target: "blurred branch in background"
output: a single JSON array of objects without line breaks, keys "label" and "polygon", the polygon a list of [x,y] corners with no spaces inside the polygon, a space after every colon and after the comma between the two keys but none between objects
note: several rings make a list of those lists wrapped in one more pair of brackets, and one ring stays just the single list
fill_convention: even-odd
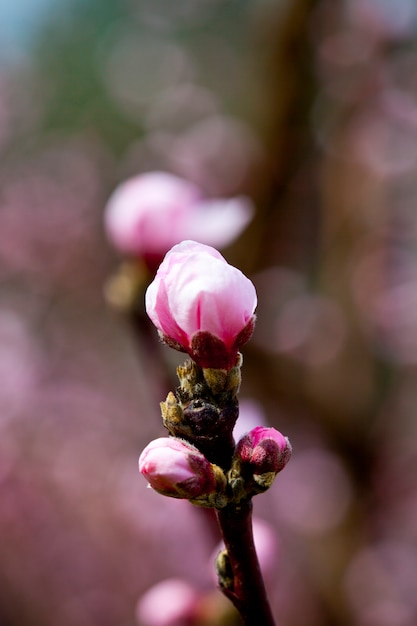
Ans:
[{"label": "blurred branch in background", "polygon": [[[103,208],[115,186],[130,177],[152,170],[171,172],[201,187],[208,198],[250,195],[257,208],[255,218],[242,236],[223,251],[228,260],[250,275],[258,290],[257,329],[246,351],[242,402],[253,412],[289,435],[295,454],[284,475],[255,511],[278,535],[278,552],[268,580],[270,596],[282,626],[356,625],[361,626],[414,626],[417,616],[414,576],[417,566],[416,402],[417,322],[417,220],[415,208],[417,155],[416,6],[413,0],[353,0],[205,1],[69,0],[60,3],[44,2],[3,3],[0,9],[0,509],[0,621],[7,626],[109,626],[138,623],[137,600],[156,583],[172,576],[186,581],[208,601],[199,623],[218,610],[211,573],[214,542],[207,522],[185,503],[161,499],[145,488],[137,472],[137,454],[151,438],[161,436],[158,402],[166,394],[163,377],[149,381],[149,349],[135,343],[126,320],[104,304],[103,287],[120,260],[112,251],[102,228]],[[183,546],[193,558],[192,579]]]}]

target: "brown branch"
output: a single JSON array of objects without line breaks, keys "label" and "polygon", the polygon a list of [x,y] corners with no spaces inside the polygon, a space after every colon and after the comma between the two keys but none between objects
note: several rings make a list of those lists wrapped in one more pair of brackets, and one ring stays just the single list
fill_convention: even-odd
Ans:
[{"label": "brown branch", "polygon": [[263,626],[275,626],[274,620],[268,599],[254,544],[252,524],[252,500],[243,500],[238,504],[232,503],[217,511],[217,516],[226,549],[232,577],[226,584],[219,575],[221,590],[233,603],[243,619],[244,626],[252,626],[257,623]]}]

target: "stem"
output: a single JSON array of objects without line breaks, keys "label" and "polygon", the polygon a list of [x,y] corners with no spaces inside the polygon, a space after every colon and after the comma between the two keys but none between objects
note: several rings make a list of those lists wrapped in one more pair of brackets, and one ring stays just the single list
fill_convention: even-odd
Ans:
[{"label": "stem", "polygon": [[241,615],[245,626],[252,626],[257,623],[263,626],[275,626],[256,552],[253,538],[252,521],[252,500],[248,499],[237,504],[232,503],[221,509],[217,510],[217,516],[224,542],[228,555],[233,576],[233,588],[222,587],[222,591],[233,603]]}]

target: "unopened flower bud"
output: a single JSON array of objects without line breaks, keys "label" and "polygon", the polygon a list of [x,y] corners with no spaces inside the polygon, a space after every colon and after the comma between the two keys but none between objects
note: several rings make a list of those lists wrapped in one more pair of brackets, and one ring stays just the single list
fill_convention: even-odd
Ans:
[{"label": "unopened flower bud", "polygon": [[281,471],[290,459],[292,449],[288,438],[272,427],[257,426],[242,437],[237,444],[235,454],[235,458],[242,464],[250,467],[252,473],[256,475],[265,474],[275,474]]},{"label": "unopened flower bud", "polygon": [[146,311],[165,342],[176,349],[186,352],[200,367],[230,370],[238,361],[238,352],[241,346],[248,341],[253,331],[255,318],[254,313],[257,302],[256,292],[253,284],[240,270],[228,264],[222,255],[214,248],[192,241],[183,241],[168,252],[159,268],[154,280],[149,286],[146,293]]},{"label": "unopened flower bud", "polygon": [[154,490],[164,495],[177,498],[194,499],[216,491],[216,483],[215,468],[195,446],[181,439],[170,437],[161,437],[151,442],[142,452],[139,459],[139,469]]}]

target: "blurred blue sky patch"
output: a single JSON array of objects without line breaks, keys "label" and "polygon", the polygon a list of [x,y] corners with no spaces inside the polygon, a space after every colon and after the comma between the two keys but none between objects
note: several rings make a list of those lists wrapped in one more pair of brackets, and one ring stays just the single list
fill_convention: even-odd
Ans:
[{"label": "blurred blue sky patch", "polygon": [[[37,33],[39,28],[52,9],[57,11],[58,7],[56,0],[0,0],[0,62],[4,62],[28,53],[33,40]],[[59,10],[64,12],[69,5],[70,0],[60,0],[59,5]]]}]

